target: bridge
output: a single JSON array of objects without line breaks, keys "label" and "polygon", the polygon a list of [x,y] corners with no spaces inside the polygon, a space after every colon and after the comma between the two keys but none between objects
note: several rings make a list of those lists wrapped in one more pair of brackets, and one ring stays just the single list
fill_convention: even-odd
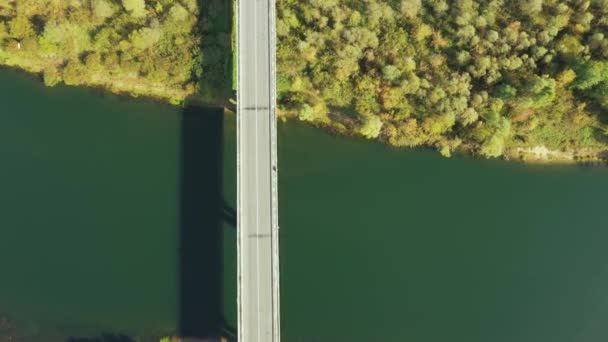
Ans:
[{"label": "bridge", "polygon": [[276,122],[275,31],[275,0],[236,0],[237,51],[238,59],[237,73],[238,77],[237,100],[237,212],[238,294],[238,342],[280,342],[279,247],[278,222]]}]

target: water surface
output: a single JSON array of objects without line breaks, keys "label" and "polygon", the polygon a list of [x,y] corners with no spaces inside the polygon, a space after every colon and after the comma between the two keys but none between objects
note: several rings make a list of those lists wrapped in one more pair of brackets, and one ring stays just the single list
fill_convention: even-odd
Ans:
[{"label": "water surface", "polygon": [[[7,316],[25,326],[26,341],[35,338],[57,340],[65,336],[94,336],[102,332],[138,336],[177,332],[194,335],[207,334],[220,324],[223,316],[222,302],[225,298],[227,317],[235,313],[234,272],[223,272],[223,262],[234,270],[234,218],[234,177],[223,177],[223,173],[234,174],[234,127],[223,127],[223,113],[197,108],[176,108],[146,100],[127,99],[90,90],[62,87],[46,88],[35,78],[14,71],[4,70],[0,74],[0,253],[0,315]],[[225,130],[227,144],[222,144]]]},{"label": "water surface", "polygon": [[[284,342],[384,341],[453,342],[591,342],[608,341],[608,256],[604,198],[608,190],[607,168],[529,166],[516,163],[459,158],[445,159],[434,152],[399,150],[361,140],[333,136],[296,122],[279,125],[282,324]],[[1,71],[0,84],[0,313],[23,322],[29,337],[58,342],[57,336],[97,336],[103,332],[139,335],[213,327],[216,323],[233,329],[236,319],[234,202],[235,192],[235,118],[227,115],[222,122],[203,119],[195,111],[162,105],[147,100],[123,98],[75,88],[46,88],[35,79],[12,71]]]},{"label": "water surface", "polygon": [[608,168],[540,166],[465,158],[444,159],[434,152],[397,150],[365,141],[334,137],[309,127],[291,123],[280,126],[280,182],[282,242],[281,269],[282,285],[283,333],[287,341],[309,341],[548,342],[607,341],[608,337],[608,231],[605,219],[605,199],[608,192]]}]

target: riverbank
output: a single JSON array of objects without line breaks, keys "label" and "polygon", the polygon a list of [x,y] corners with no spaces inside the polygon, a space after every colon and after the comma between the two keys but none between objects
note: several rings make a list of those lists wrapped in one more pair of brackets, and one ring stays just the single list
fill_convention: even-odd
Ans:
[{"label": "riverbank", "polygon": [[[564,163],[605,161],[608,150],[608,130],[599,105],[579,90],[585,70],[593,70],[593,65],[556,65],[552,78],[540,75],[531,61],[530,78],[497,84],[495,77],[506,77],[509,73],[466,72],[444,63],[440,46],[433,56],[404,53],[411,56],[397,64],[392,52],[374,44],[365,48],[375,52],[365,56],[366,68],[354,68],[363,61],[355,48],[352,56],[342,56],[326,49],[328,45],[344,43],[331,41],[332,34],[323,30],[317,33],[328,40],[318,48],[304,50],[305,63],[293,64],[292,52],[308,46],[309,42],[298,42],[293,33],[300,29],[298,15],[289,14],[292,9],[310,10],[309,5],[279,5],[277,99],[281,116],[305,121],[343,135],[357,136],[399,147],[430,147],[447,157],[454,153],[464,152],[485,158],[499,158],[529,162]],[[149,97],[176,105],[203,103],[229,107],[236,83],[233,1],[212,0],[200,3],[195,0],[152,5],[142,0],[123,5],[105,0],[79,1],[18,6],[14,3],[0,7],[0,65],[19,68],[39,75],[48,87],[60,84],[98,88],[117,94]],[[370,41],[386,36],[372,24],[361,21],[360,12],[346,6],[354,18],[350,25],[364,30]],[[399,33],[386,45],[403,44],[401,51],[407,51],[408,46],[423,50],[428,47],[425,37],[414,43]],[[329,66],[353,58],[350,72],[332,76],[322,69],[347,71],[345,66],[336,64],[336,68],[317,68],[306,64],[321,60]],[[472,80],[486,77],[488,87],[477,87]],[[411,24],[409,19],[399,18],[406,26]],[[386,58],[374,58],[388,52]],[[342,35],[350,36],[348,29]]]},{"label": "riverbank", "polygon": [[[234,113],[236,109],[236,103],[231,99],[210,98],[191,90],[187,91],[178,89],[173,89],[160,84],[142,82],[135,77],[128,79],[114,79],[100,72],[91,76],[91,83],[74,84],[78,86],[92,88],[120,95],[134,97],[146,97],[171,104],[188,106],[189,105],[223,107],[227,112]],[[532,164],[605,164],[608,160],[608,149],[594,148],[587,148],[566,150],[552,149],[542,145],[506,147],[500,158],[512,161],[519,161]],[[281,121],[293,120],[306,121],[310,124],[337,135],[368,139],[371,138],[365,134],[364,124],[355,117],[343,113],[337,114],[328,114],[320,119],[304,120],[294,111],[279,110],[278,117]],[[419,144],[421,145],[405,146],[410,148],[427,147],[436,150],[448,157],[453,153],[476,154],[477,146],[462,144],[456,147],[449,154],[441,150],[440,144]],[[40,64],[31,61],[22,65],[5,65],[4,67],[18,70],[39,76],[44,82],[44,71]],[[397,148],[405,148],[391,139],[379,132],[377,138],[372,139]]]},{"label": "riverbank", "polygon": [[15,322],[7,317],[0,315],[0,341],[18,341],[20,334],[19,330]]},{"label": "riverbank", "polygon": [[[166,335],[158,334],[131,336],[120,333],[115,333],[103,332],[97,335],[91,335],[87,336],[67,334],[63,331],[41,327],[34,323],[18,321],[9,317],[4,315],[0,315],[0,342],[38,342],[61,341],[71,342],[86,341],[100,341],[107,342],[112,341],[135,342],[182,342],[187,340],[176,338],[167,338]],[[220,342],[228,342],[228,340],[223,340]]]},{"label": "riverbank", "polygon": [[[63,80],[64,84],[70,86],[77,86],[97,89],[119,95],[134,97],[146,97],[176,105],[182,104],[187,98],[195,93],[194,85],[186,88],[186,89],[167,86],[161,82],[152,82],[131,73],[115,76],[111,75],[107,70],[100,70],[85,74],[78,80]],[[49,87],[57,85],[60,81],[48,75],[48,69],[55,69],[59,66],[53,62],[23,58],[10,58],[3,61],[2,67],[14,69],[29,73],[36,76]]]},{"label": "riverbank", "polygon": [[135,342],[227,342],[236,341],[225,335],[221,336],[216,339],[187,338],[172,334],[156,332],[148,335],[140,335],[134,336],[118,333],[103,332],[96,336],[76,336],[60,331],[41,327],[34,323],[29,323],[15,320],[5,315],[0,314],[0,342],[38,342],[61,341],[73,342],[84,341],[101,341],[108,342],[112,341]]},{"label": "riverbank", "polygon": [[510,160],[520,160],[527,163],[540,164],[606,164],[608,161],[607,150],[591,149],[569,150],[565,151],[548,149],[546,146],[538,145],[537,146],[525,148],[520,147],[508,149],[505,153],[505,159]]},{"label": "riverbank", "polygon": [[[562,150],[558,149],[551,149],[541,144],[527,146],[514,139],[513,146],[506,146],[503,153],[498,158],[510,161],[517,161],[532,164],[604,164],[608,163],[608,146],[604,148],[598,147]],[[334,113],[323,117],[323,119],[308,121],[308,123],[337,135],[374,140],[401,149],[426,147],[437,151],[445,157],[449,157],[453,154],[479,155],[479,146],[471,144],[460,143],[447,150],[442,148],[441,142],[432,144],[424,143],[414,143],[406,147],[382,132],[383,127],[380,127],[376,138],[371,139],[365,133],[365,124],[355,118],[344,113]],[[284,122],[288,120],[296,120],[305,121],[293,111],[279,111],[278,118]],[[409,139],[415,142],[417,137],[413,136]]]}]

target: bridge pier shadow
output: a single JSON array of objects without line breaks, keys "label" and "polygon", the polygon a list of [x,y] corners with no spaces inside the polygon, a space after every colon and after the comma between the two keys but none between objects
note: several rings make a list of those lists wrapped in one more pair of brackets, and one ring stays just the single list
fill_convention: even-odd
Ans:
[{"label": "bridge pier shadow", "polygon": [[223,327],[222,313],[223,243],[222,222],[226,214],[222,191],[223,177],[223,109],[191,106],[185,108],[182,114],[181,131],[181,162],[179,242],[179,309],[178,334],[183,337],[211,340],[219,340]]}]

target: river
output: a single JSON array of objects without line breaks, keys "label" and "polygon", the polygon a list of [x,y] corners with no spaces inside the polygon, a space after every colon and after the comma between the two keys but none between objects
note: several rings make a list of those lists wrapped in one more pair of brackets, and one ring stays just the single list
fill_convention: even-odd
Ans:
[{"label": "river", "polygon": [[[608,191],[608,168],[571,166],[535,166],[462,157],[446,159],[431,151],[398,150],[363,140],[332,136],[318,129],[296,122],[279,124],[282,334],[285,342],[386,341],[449,342],[591,342],[608,340],[608,236],[604,200]],[[48,88],[34,78],[15,71],[0,71],[0,311],[0,316],[12,319],[16,327],[0,324],[0,342],[11,334],[21,341],[64,341],[69,337],[94,337],[104,333],[134,336],[160,335],[201,328],[192,322],[208,321],[200,326],[220,324],[233,331],[235,324],[235,117],[197,109],[181,109],[142,99],[128,99],[92,90],[62,87]]]}]

